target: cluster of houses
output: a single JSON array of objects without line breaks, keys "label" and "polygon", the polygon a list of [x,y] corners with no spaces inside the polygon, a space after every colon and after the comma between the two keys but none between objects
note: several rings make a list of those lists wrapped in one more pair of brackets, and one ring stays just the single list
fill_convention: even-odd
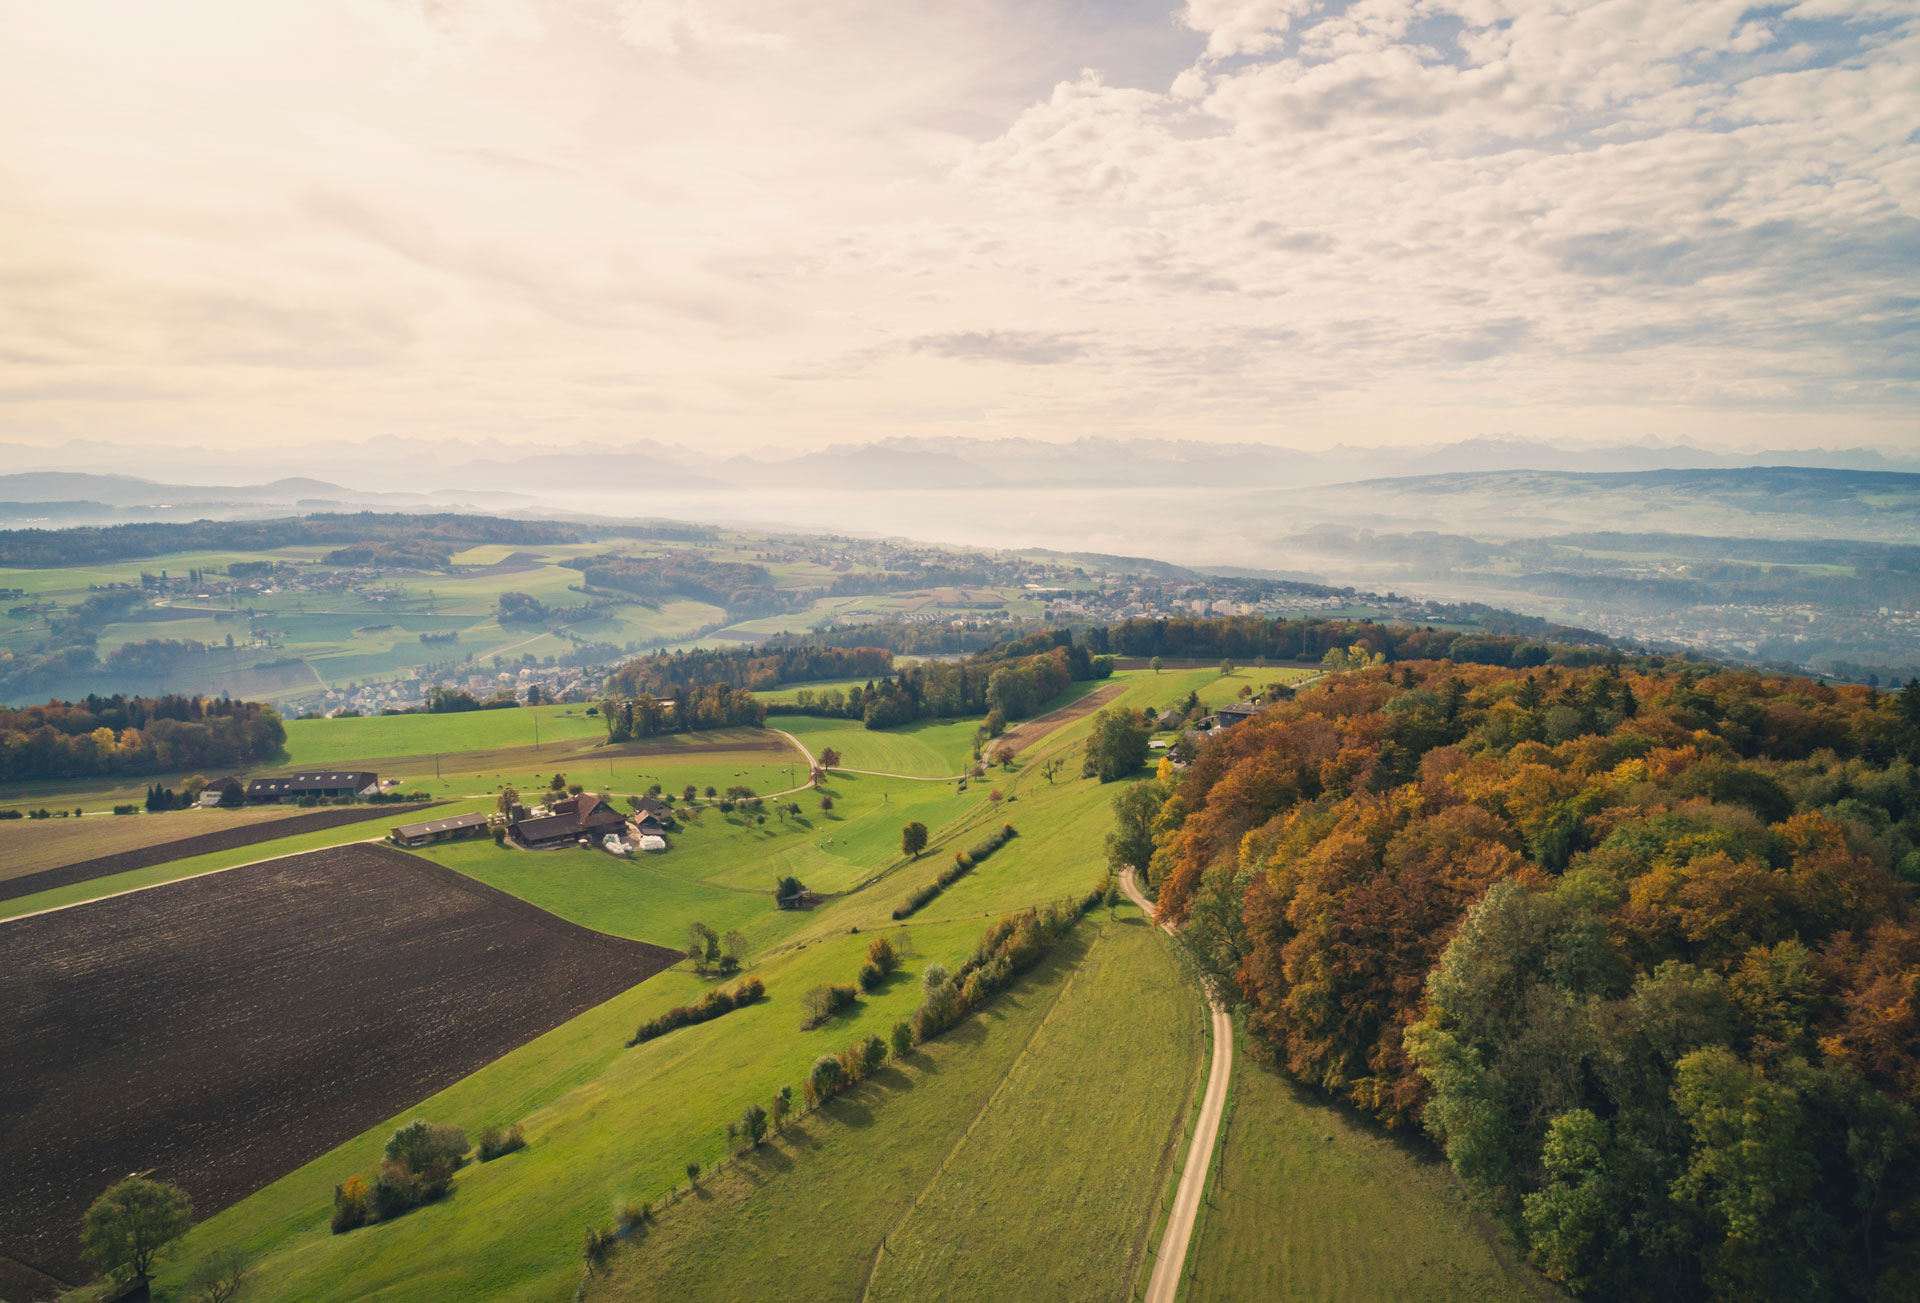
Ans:
[{"label": "cluster of houses", "polygon": [[[667,806],[650,796],[639,798],[630,814],[624,814],[596,795],[582,793],[531,808],[515,803],[504,817],[505,835],[525,849],[538,850],[592,843],[619,854],[632,849],[650,852],[667,850],[666,833],[673,817]],[[490,833],[498,817],[478,812],[392,827],[390,837],[395,844],[410,847]]]}]

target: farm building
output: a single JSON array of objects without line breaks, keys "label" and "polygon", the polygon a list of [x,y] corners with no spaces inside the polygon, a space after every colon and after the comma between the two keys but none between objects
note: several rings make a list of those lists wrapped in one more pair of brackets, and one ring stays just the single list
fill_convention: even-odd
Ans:
[{"label": "farm building", "polygon": [[552,802],[547,815],[521,817],[510,823],[510,833],[516,840],[529,847],[555,846],[585,837],[599,837],[622,830],[626,822],[623,816],[596,796],[583,795]]},{"label": "farm building", "polygon": [[329,799],[377,794],[379,788],[377,775],[367,771],[309,771],[272,778],[257,778],[247,783],[246,798],[251,803],[272,802],[310,797]]},{"label": "farm building", "polygon": [[1220,707],[1216,713],[1217,721],[1220,727],[1228,727],[1243,720],[1248,719],[1259,713],[1260,707],[1252,702],[1231,704]]},{"label": "farm building", "polygon": [[435,820],[393,827],[390,831],[390,838],[396,845],[417,846],[439,841],[482,835],[488,828],[489,816],[482,811]]},{"label": "farm building", "polygon": [[246,798],[246,786],[236,777],[224,776],[210,781],[202,791],[198,803],[203,808],[239,806]]}]

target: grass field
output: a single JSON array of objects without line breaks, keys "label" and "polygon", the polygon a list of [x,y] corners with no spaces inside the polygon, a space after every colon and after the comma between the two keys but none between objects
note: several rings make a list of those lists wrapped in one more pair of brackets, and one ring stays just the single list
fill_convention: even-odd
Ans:
[{"label": "grass field", "polygon": [[1430,1303],[1510,1303],[1563,1297],[1515,1259],[1494,1226],[1475,1213],[1449,1168],[1416,1137],[1392,1137],[1257,1065],[1245,1054],[1236,1056],[1232,1098],[1209,1195],[1189,1255],[1190,1278],[1181,1297],[1191,1303],[1239,1303],[1240,1299],[1296,1300],[1300,1303],[1385,1303],[1409,1299]]},{"label": "grass field", "polygon": [[606,739],[606,728],[601,718],[586,715],[587,706],[577,704],[454,713],[295,720],[286,722],[287,767],[363,763],[366,759],[455,753],[534,745],[536,722],[541,741],[556,743],[572,739]]},{"label": "grass field", "polygon": [[[1141,1270],[1149,1230],[1185,1130],[1185,1111],[1203,1066],[1202,1004],[1147,921],[1129,907],[1110,923],[1100,911],[1082,925],[1100,932],[1065,991],[990,1101],[947,1157],[906,1218],[891,1228],[867,1298],[908,1303],[992,1303],[1003,1298],[1012,1280],[1026,1297],[1094,1301],[1126,1298]],[[883,1113],[867,1143],[888,1147],[893,1120]]]},{"label": "grass field", "polygon": [[843,767],[929,778],[945,778],[963,774],[971,761],[971,740],[979,725],[979,720],[922,720],[888,730],[868,730],[858,722],[803,716],[769,717],[768,725],[796,735],[817,758],[828,746],[839,750]]}]

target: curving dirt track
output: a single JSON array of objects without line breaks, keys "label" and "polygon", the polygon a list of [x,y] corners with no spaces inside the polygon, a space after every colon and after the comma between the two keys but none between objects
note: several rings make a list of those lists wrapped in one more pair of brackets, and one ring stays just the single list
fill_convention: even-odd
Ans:
[{"label": "curving dirt track", "polygon": [[[1145,1303],[1175,1303],[1185,1270],[1185,1265],[1197,1214],[1204,1191],[1228,1091],[1233,1059],[1233,1024],[1223,1005],[1208,993],[1213,1049],[1209,1076],[1183,1171],[1156,1256],[1145,1296]],[[1156,907],[1141,894],[1132,869],[1123,872],[1120,882],[1127,895],[1151,920]],[[1174,927],[1164,923],[1160,925],[1171,934]]]},{"label": "curving dirt track", "polygon": [[0,902],[109,875],[221,851],[393,816],[395,822],[407,821],[399,817],[430,807],[426,804],[391,804],[331,808],[267,822],[231,826],[217,831],[153,843],[143,847],[0,880]]},{"label": "curving dirt track", "polygon": [[678,953],[589,931],[419,857],[375,845],[358,844],[291,856],[0,925],[0,1041],[8,1061],[0,1088],[0,1280],[30,1278],[5,1269],[8,1260],[70,1282],[85,1278],[75,1233],[87,1202],[120,1175],[139,1170],[186,1187],[203,1218],[570,1018],[672,964]]}]

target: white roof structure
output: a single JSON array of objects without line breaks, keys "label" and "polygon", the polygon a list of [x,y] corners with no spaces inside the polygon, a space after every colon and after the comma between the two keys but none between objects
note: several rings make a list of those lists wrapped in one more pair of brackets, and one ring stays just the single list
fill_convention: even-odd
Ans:
[{"label": "white roof structure", "polygon": [[658,852],[667,850],[667,844],[664,838],[651,834],[640,837],[637,844],[639,849],[646,852]]}]

